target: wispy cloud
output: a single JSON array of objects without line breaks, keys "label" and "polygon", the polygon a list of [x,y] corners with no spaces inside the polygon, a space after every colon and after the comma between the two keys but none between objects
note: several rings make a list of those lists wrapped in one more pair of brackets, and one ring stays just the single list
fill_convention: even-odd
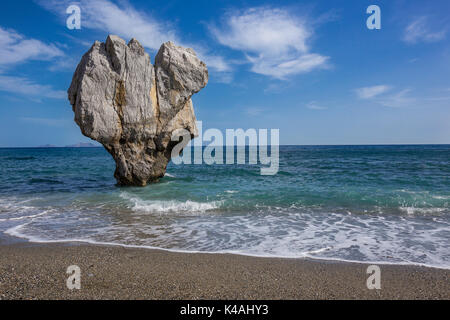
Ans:
[{"label": "wispy cloud", "polygon": [[23,35],[11,29],[7,29],[0,27],[0,72],[3,72],[0,76],[0,91],[4,91],[26,96],[39,102],[42,97],[59,99],[66,96],[66,92],[53,89],[51,86],[38,84],[27,78],[6,75],[5,71],[10,69],[14,66],[29,61],[52,61],[52,65],[50,69],[62,62],[61,58],[65,56],[62,50],[53,44],[47,44],[39,40],[27,38]]},{"label": "wispy cloud", "polygon": [[218,55],[211,54],[208,49],[203,46],[194,44],[183,44],[181,41],[180,44],[184,46],[193,48],[196,52],[198,57],[206,63],[209,69],[210,67],[214,71],[220,73],[228,73],[228,75],[222,75],[218,76],[222,78],[226,77],[230,77],[230,72],[232,71],[232,67],[229,61],[222,56]]},{"label": "wispy cloud", "polygon": [[[163,42],[171,40],[178,41],[174,28],[168,23],[163,23],[141,11],[137,10],[128,3],[123,2],[121,7],[111,1],[103,0],[82,0],[77,3],[81,7],[82,28],[94,29],[105,31],[129,38],[135,37],[146,47],[157,50]],[[63,17],[67,17],[65,11],[68,6],[74,2],[62,0],[43,0],[38,3],[48,10]]]},{"label": "wispy cloud", "polygon": [[74,71],[76,68],[79,61],[80,60],[74,57],[72,57],[67,56],[63,59],[59,59],[56,61],[52,62],[48,69],[49,70],[53,72],[64,71]]},{"label": "wispy cloud", "polygon": [[403,107],[407,107],[412,105],[416,102],[416,98],[411,97],[410,93],[413,91],[410,89],[405,89],[392,93],[388,93],[392,91],[392,87],[387,85],[378,85],[374,86],[366,87],[355,89],[356,95],[361,99],[368,100],[372,100],[379,104],[383,106],[390,107],[398,108]]},{"label": "wispy cloud", "polygon": [[10,92],[26,96],[33,98],[39,98],[46,97],[44,98],[62,99],[66,98],[67,95],[65,91],[53,89],[51,86],[38,84],[26,78],[11,76],[0,75],[0,91]]},{"label": "wispy cloud", "polygon": [[446,37],[447,28],[443,28],[438,31],[431,30],[429,23],[429,18],[425,16],[415,18],[415,19],[407,25],[404,31],[403,40],[408,43],[413,44],[420,42],[436,42],[442,40]]},{"label": "wispy cloud", "polygon": [[324,110],[328,108],[323,106],[322,106],[318,104],[317,103],[316,101],[312,101],[307,104],[306,103],[306,107],[309,109],[316,110]]},{"label": "wispy cloud", "polygon": [[355,91],[357,95],[360,99],[369,99],[373,98],[390,90],[391,88],[390,86],[386,85],[375,85],[377,86],[364,87],[355,89]]},{"label": "wispy cloud", "polygon": [[315,69],[325,67],[330,58],[316,53],[311,53],[307,42],[313,34],[312,28],[307,26],[307,20],[294,15],[284,9],[277,9],[266,7],[258,7],[240,11],[230,11],[224,16],[221,27],[210,23],[209,29],[216,40],[221,44],[230,48],[244,52],[248,62],[252,64],[251,71],[276,78],[283,79],[291,75],[309,72]]},{"label": "wispy cloud", "polygon": [[405,89],[396,93],[383,98],[378,101],[382,106],[397,108],[406,107],[410,106],[416,102],[415,98],[410,96],[411,89]]},{"label": "wispy cloud", "polygon": [[14,30],[0,27],[0,67],[7,67],[18,63],[22,63],[28,60],[51,60],[52,58],[64,56],[64,53],[57,47],[53,44],[48,44],[36,39],[28,39]]},{"label": "wispy cloud", "polygon": [[[185,43],[178,35],[175,28],[171,22],[167,21],[163,21],[155,17],[135,8],[130,4],[124,1],[120,2],[120,5],[108,0],[81,0],[79,4],[82,16],[82,28],[94,29],[103,31],[120,36],[127,39],[135,38],[139,40],[142,45],[153,50],[158,50],[163,42],[172,41],[180,45],[191,47],[195,50],[200,58],[205,61],[209,68],[219,72],[229,71],[230,67],[226,60],[221,56],[212,54],[207,48],[201,45]],[[39,2],[43,7],[59,15],[65,15],[65,8],[73,1],[45,0]]]}]

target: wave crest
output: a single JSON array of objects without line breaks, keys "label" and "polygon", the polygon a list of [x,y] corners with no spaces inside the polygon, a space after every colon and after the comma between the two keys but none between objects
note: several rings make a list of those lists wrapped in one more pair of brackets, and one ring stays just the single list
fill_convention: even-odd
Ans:
[{"label": "wave crest", "polygon": [[185,201],[185,202],[173,200],[143,200],[139,198],[135,197],[131,197],[126,194],[121,194],[121,197],[133,203],[131,209],[136,212],[157,213],[202,213],[216,209],[220,208],[222,201],[202,202],[198,202],[190,200]]}]

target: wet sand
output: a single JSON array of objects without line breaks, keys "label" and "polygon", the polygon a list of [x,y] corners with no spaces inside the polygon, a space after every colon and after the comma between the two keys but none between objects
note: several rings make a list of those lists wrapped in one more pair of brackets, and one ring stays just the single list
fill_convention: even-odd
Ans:
[{"label": "wet sand", "polygon": [[[450,270],[439,269],[416,266],[381,265],[381,290],[367,290],[367,264],[299,259],[261,258],[227,254],[206,254],[174,253],[166,251],[80,244],[58,244],[6,243],[0,244],[0,299],[7,299],[450,299]],[[69,265],[78,265],[81,270],[81,290],[69,290],[66,285],[67,276],[66,271]]]}]

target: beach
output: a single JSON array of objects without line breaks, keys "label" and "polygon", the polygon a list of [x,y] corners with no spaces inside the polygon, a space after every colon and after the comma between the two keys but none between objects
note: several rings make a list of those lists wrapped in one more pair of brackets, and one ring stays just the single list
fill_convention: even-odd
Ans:
[{"label": "beach", "polygon": [[[178,253],[159,250],[81,244],[77,243],[42,244],[3,241],[0,247],[0,296],[1,300],[14,299],[184,299],[242,299],[246,300],[271,299],[450,299],[450,270],[406,265],[380,265],[381,273],[381,289],[369,290],[366,285],[368,264],[304,259],[263,258],[229,254],[187,253]],[[81,271],[81,289],[68,290],[65,282],[69,276],[66,271],[69,265],[78,265]]]}]

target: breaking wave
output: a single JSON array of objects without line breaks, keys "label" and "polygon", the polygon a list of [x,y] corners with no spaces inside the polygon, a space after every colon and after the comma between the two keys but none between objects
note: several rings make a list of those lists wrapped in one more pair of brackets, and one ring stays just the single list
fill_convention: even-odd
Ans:
[{"label": "breaking wave", "polygon": [[220,208],[222,201],[203,202],[199,202],[188,200],[184,201],[170,200],[144,200],[137,197],[130,196],[128,193],[123,192],[120,195],[122,198],[128,200],[131,204],[131,209],[136,212],[155,213],[202,213],[216,209]]}]

